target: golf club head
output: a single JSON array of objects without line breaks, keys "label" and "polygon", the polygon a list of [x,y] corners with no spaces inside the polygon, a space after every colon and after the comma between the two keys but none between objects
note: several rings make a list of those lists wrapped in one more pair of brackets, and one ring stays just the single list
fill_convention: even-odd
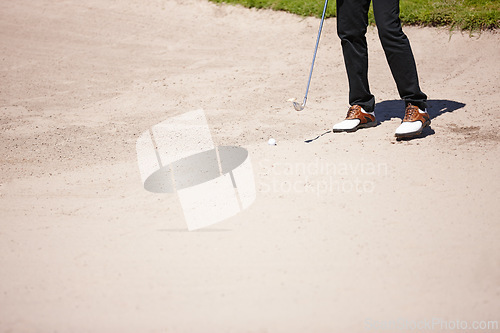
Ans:
[{"label": "golf club head", "polygon": [[293,102],[293,105],[296,111],[302,111],[304,109],[305,105],[306,104],[300,104],[296,102]]}]

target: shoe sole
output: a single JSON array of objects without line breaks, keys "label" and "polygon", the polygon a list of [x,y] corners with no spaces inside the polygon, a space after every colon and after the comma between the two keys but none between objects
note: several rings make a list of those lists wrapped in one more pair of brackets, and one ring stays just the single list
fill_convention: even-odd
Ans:
[{"label": "shoe sole", "polygon": [[363,124],[361,124],[357,126],[352,129],[332,129],[332,132],[336,133],[345,132],[349,133],[357,131],[358,129],[365,128],[373,127],[377,125],[377,122],[375,121],[372,122]]},{"label": "shoe sole", "polygon": [[407,138],[411,138],[420,135],[425,127],[429,126],[431,122],[430,120],[427,120],[421,127],[420,129],[414,132],[405,133],[399,134],[395,133],[396,138],[400,139]]}]

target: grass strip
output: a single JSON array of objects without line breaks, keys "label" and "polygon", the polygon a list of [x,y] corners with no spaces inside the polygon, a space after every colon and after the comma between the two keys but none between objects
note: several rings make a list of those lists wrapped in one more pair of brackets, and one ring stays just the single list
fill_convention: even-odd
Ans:
[{"label": "grass strip", "polygon": [[[448,26],[452,29],[466,30],[473,31],[479,30],[498,29],[500,26],[500,0],[400,0],[400,17],[403,24],[409,25],[432,26]],[[238,4],[248,8],[269,9],[284,11],[302,16],[313,16],[320,17],[324,6],[324,2],[320,0],[209,0],[216,3],[221,3]],[[334,17],[336,14],[335,0],[331,0],[327,10],[326,17]],[[370,8],[369,19],[371,25],[375,23],[372,10]]]}]

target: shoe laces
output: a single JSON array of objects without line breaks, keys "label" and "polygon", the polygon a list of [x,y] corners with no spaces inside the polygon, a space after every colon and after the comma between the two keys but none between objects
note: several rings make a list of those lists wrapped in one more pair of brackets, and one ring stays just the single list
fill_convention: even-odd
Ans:
[{"label": "shoe laces", "polygon": [[351,106],[348,110],[346,119],[347,117],[348,119],[354,115],[358,109],[358,107],[356,106]]},{"label": "shoe laces", "polygon": [[411,104],[408,104],[407,108],[406,106],[405,116],[403,120],[404,121],[411,121],[414,117],[417,113],[417,116],[419,112],[419,108],[418,107]]}]

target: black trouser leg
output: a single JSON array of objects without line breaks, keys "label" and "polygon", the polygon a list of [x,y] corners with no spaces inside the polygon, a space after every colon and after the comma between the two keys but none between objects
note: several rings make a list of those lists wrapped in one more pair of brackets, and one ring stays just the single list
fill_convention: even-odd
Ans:
[{"label": "black trouser leg", "polygon": [[349,105],[360,105],[366,111],[370,112],[374,111],[375,101],[374,97],[370,92],[368,80],[368,55],[367,44],[365,36],[367,29],[370,0],[337,0],[337,31],[341,41],[349,85]]},{"label": "black trouser leg", "polygon": [[[365,36],[368,22],[367,14],[371,0],[337,0],[337,30],[341,41],[349,84],[349,101],[351,105],[357,104],[361,106],[367,111],[373,111],[375,103],[374,97],[370,92],[368,81],[368,56],[367,45]],[[427,96],[420,90],[415,62],[409,41],[402,30],[399,18],[399,0],[373,0],[374,12],[380,39],[401,98],[407,103],[411,103],[423,109],[427,107],[426,102]]]},{"label": "black trouser leg", "polygon": [[374,14],[380,40],[382,45],[400,96],[407,103],[411,103],[422,109],[427,108],[427,97],[420,89],[416,66],[412,50],[407,36],[403,33],[399,17],[399,0],[373,0],[373,4]]}]

